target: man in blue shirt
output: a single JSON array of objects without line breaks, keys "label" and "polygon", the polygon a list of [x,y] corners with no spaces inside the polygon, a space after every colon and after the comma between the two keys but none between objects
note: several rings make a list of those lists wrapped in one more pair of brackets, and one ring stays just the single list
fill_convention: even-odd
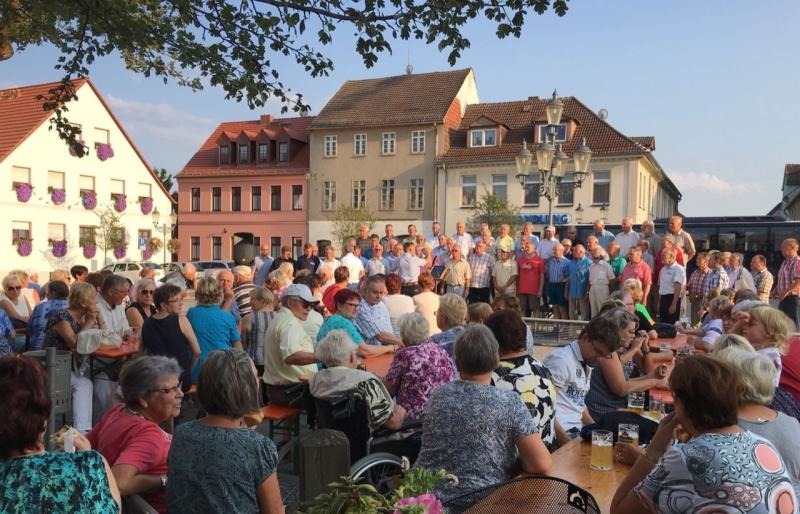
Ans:
[{"label": "man in blue shirt", "polygon": [[567,283],[569,314],[569,318],[573,320],[578,320],[589,321],[591,316],[590,311],[590,304],[588,294],[588,272],[592,262],[590,259],[585,256],[585,250],[583,245],[579,244],[572,247],[573,258],[570,262],[567,271]]},{"label": "man in blue shirt", "polygon": [[605,222],[601,219],[596,219],[593,224],[594,231],[593,235],[597,238],[598,242],[603,249],[607,252],[609,246],[615,239],[614,234],[604,229]]},{"label": "man in blue shirt", "polygon": [[47,302],[46,300],[35,307],[32,313],[27,327],[26,340],[26,351],[40,350],[42,346],[46,332],[47,324],[52,313],[68,308],[68,301],[69,289],[67,285],[60,281],[52,281],[45,285]]},{"label": "man in blue shirt", "polygon": [[260,244],[260,254],[254,258],[254,270],[255,272],[253,282],[256,286],[263,286],[267,278],[274,260],[269,254],[269,247],[265,244]]}]

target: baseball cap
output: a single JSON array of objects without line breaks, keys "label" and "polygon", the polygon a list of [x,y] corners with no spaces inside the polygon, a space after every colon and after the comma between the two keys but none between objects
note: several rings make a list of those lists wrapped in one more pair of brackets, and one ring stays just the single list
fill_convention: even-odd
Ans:
[{"label": "baseball cap", "polygon": [[320,300],[312,295],[310,290],[307,285],[301,284],[290,284],[284,291],[282,297],[297,297],[307,302],[312,303],[318,303]]},{"label": "baseball cap", "polygon": [[555,232],[555,227],[551,225],[547,225],[549,226],[545,227],[545,231],[550,231]]}]

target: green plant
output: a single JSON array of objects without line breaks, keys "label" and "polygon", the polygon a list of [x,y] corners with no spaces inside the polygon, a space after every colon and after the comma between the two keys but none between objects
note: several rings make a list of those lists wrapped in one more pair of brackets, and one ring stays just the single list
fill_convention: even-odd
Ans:
[{"label": "green plant", "polygon": [[479,202],[476,203],[473,208],[474,213],[469,219],[467,224],[470,230],[477,234],[480,223],[487,223],[492,233],[497,235],[500,231],[500,226],[504,224],[508,224],[510,229],[510,233],[514,234],[522,224],[520,216],[520,208],[509,203],[507,199],[491,194],[484,190],[484,194]]},{"label": "green plant", "polygon": [[360,225],[365,224],[370,232],[375,223],[375,216],[373,212],[367,208],[355,208],[344,205],[339,205],[336,210],[328,219],[334,223],[333,234],[335,238],[335,242],[343,245],[346,240],[357,235]]}]

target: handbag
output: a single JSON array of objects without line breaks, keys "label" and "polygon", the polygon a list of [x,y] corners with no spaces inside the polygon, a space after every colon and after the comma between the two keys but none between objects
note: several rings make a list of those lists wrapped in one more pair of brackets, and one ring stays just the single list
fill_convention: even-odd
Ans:
[{"label": "handbag", "polygon": [[653,330],[655,330],[659,338],[675,338],[677,335],[677,329],[674,325],[667,323],[660,322],[656,322],[653,326]]}]

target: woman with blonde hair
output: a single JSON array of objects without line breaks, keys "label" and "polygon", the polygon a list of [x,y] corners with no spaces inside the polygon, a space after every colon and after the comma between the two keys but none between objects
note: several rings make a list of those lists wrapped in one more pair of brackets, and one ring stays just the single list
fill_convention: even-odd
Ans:
[{"label": "woman with blonde hair", "polygon": [[755,350],[745,337],[737,334],[732,334],[724,334],[717,339],[711,352],[710,352],[713,356],[725,350],[732,349],[751,352],[755,352]]},{"label": "woman with blonde hair", "polygon": [[630,278],[623,282],[621,290],[629,295],[634,303],[634,313],[637,317],[639,321],[638,328],[647,331],[649,339],[657,339],[658,335],[655,329],[655,321],[645,306],[642,302],[643,298],[643,287],[641,281],[636,278]]},{"label": "woman with blonde hair", "polygon": [[[26,328],[31,315],[32,307],[22,293],[23,285],[19,276],[13,273],[4,277],[2,281],[3,292],[0,296],[0,307],[10,319],[12,324],[15,329],[22,329]],[[18,349],[20,345],[24,346],[24,336],[15,340],[15,345]]]},{"label": "woman with blonde hair", "polygon": [[699,328],[695,329],[679,327],[678,332],[687,335],[687,342],[697,350],[708,353],[713,349],[716,341],[723,333],[724,329],[722,316],[723,310],[730,308],[730,301],[726,296],[722,295],[709,302],[707,308],[707,314],[704,318],[703,322]]},{"label": "woman with blonde hair", "polygon": [[758,353],[762,353],[771,359],[777,370],[775,386],[779,383],[782,366],[781,355],[787,352],[788,347],[787,338],[793,326],[792,321],[781,311],[769,306],[761,306],[750,310],[747,324],[743,328],[743,334]]},{"label": "woman with blonde hair", "polygon": [[131,297],[134,300],[129,305],[125,312],[129,323],[131,327],[141,328],[145,320],[156,313],[157,309],[154,303],[154,295],[156,288],[156,284],[154,280],[149,278],[142,278],[137,281],[132,290]]}]

